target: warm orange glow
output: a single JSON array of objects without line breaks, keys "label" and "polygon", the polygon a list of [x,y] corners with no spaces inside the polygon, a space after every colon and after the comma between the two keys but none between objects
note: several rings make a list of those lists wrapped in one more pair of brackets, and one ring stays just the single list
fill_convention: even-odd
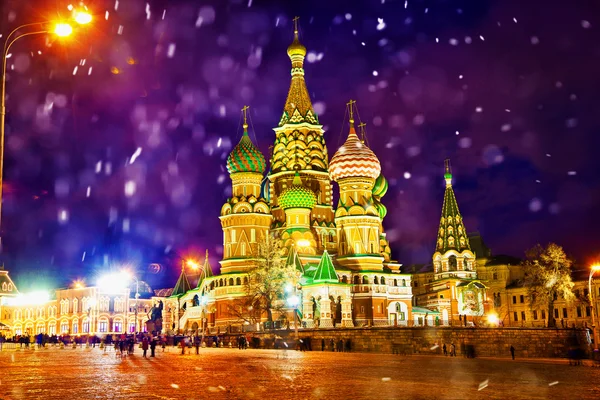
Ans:
[{"label": "warm orange glow", "polygon": [[90,23],[92,20],[92,16],[90,13],[83,11],[74,11],[74,19],[77,23],[82,25]]},{"label": "warm orange glow", "polygon": [[186,261],[186,265],[195,270],[199,269],[199,265],[193,260],[189,259],[187,260]]},{"label": "warm orange glow", "polygon": [[115,74],[119,74],[120,72],[120,70],[116,67],[113,66],[111,69],[111,73]]},{"label": "warm orange glow", "polygon": [[73,282],[73,287],[77,289],[80,289],[86,286],[82,280],[77,280]]},{"label": "warm orange glow", "polygon": [[72,26],[66,23],[57,23],[54,28],[54,29],[53,33],[57,35],[57,36],[64,37],[69,36],[73,31]]},{"label": "warm orange glow", "polygon": [[600,271],[600,264],[595,264],[591,266],[591,270],[596,272],[599,271]]}]

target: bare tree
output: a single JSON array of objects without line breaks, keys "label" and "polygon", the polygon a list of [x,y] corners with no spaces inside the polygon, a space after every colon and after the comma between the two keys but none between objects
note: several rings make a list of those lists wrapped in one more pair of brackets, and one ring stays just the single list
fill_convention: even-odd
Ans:
[{"label": "bare tree", "polygon": [[285,295],[287,287],[296,287],[299,277],[294,265],[288,265],[284,256],[280,240],[272,235],[262,237],[257,243],[254,259],[254,267],[248,271],[247,277],[244,281],[244,297],[237,299],[229,309],[229,313],[242,321],[253,323],[260,322],[263,316],[267,316],[267,322],[273,323],[273,314],[278,313],[282,314],[285,307]]},{"label": "bare tree", "polygon": [[534,247],[526,252],[527,259],[523,262],[524,274],[523,284],[527,289],[529,297],[529,304],[532,309],[539,308],[547,308],[548,327],[555,327],[556,323],[554,315],[554,303],[559,297],[569,302],[575,298],[572,289],[574,285],[571,278],[571,270],[572,260],[567,257],[562,247],[554,243],[549,243],[545,248],[538,244]]}]

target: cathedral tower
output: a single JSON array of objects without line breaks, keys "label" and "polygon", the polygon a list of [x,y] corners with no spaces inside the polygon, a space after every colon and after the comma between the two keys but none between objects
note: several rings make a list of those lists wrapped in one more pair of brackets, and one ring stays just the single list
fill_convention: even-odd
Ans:
[{"label": "cathedral tower", "polygon": [[227,168],[232,181],[232,197],[222,206],[220,219],[223,231],[223,244],[224,252],[221,264],[221,273],[242,272],[253,266],[247,261],[252,258],[261,237],[267,235],[272,219],[267,201],[261,197],[261,183],[266,164],[264,157],[260,151],[252,142],[248,134],[247,114],[248,106],[243,108],[243,134],[240,141],[230,154],[227,161]]},{"label": "cathedral tower", "polygon": [[474,253],[471,250],[464,224],[458,206],[452,186],[452,176],[450,160],[446,160],[444,177],[446,184],[442,212],[436,245],[436,250],[433,256],[434,271],[437,277],[442,277],[446,272],[451,272],[453,276],[467,278],[476,278]]},{"label": "cathedral tower", "polygon": [[380,242],[381,214],[383,209],[378,209],[373,198],[373,189],[376,179],[380,176],[381,168],[378,158],[359,138],[355,130],[353,113],[354,101],[350,101],[348,105],[350,129],[347,140],[333,156],[330,163],[330,178],[339,184],[340,196],[338,206],[335,212],[335,222],[338,232],[339,248],[337,260],[342,265],[354,270],[359,270],[379,271],[383,269],[383,260]]},{"label": "cathedral tower", "polygon": [[[297,21],[295,17],[294,22],[294,40],[286,51],[291,61],[291,81],[282,116],[276,129],[269,177],[270,185],[269,190],[271,207],[273,216],[273,230],[279,234],[287,248],[295,244],[299,255],[309,255],[320,254],[324,249],[335,247],[335,228],[333,223],[332,196],[331,184],[328,174],[328,156],[322,127],[314,111],[306,85],[303,65],[307,50],[300,42]],[[310,231],[299,233],[288,226],[289,219],[280,198],[287,189],[300,181],[301,186],[313,193],[316,198],[310,209],[304,208],[307,212],[302,213],[308,220],[308,225],[304,224],[303,229],[310,227]],[[298,213],[294,212],[294,220]]]}]

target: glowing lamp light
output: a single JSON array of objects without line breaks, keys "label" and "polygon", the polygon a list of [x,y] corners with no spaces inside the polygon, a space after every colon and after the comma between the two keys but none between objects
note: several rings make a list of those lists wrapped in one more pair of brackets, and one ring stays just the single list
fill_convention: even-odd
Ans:
[{"label": "glowing lamp light", "polygon": [[82,25],[90,23],[92,20],[92,16],[90,13],[83,11],[75,11],[74,14],[74,19],[77,23]]},{"label": "glowing lamp light", "polygon": [[284,289],[286,293],[290,293],[292,291],[293,287],[291,284],[286,284],[288,285],[285,285]]},{"label": "glowing lamp light", "polygon": [[186,260],[186,265],[194,270],[196,270],[200,268],[198,264],[193,260],[190,259]]},{"label": "glowing lamp light", "polygon": [[600,264],[595,264],[591,266],[591,270],[595,272],[600,271]]},{"label": "glowing lamp light", "polygon": [[287,300],[288,305],[293,306],[291,307],[296,307],[299,303],[300,300],[298,296],[295,295],[290,297]]},{"label": "glowing lamp light", "polygon": [[113,273],[109,273],[105,275],[99,277],[97,281],[97,285],[101,292],[108,294],[115,294],[120,293],[127,289],[131,278],[131,273],[126,270],[121,271]]},{"label": "glowing lamp light", "polygon": [[53,33],[60,37],[65,37],[70,35],[73,31],[72,26],[66,23],[59,23],[55,25]]},{"label": "glowing lamp light", "polygon": [[487,319],[490,324],[497,325],[499,321],[497,314],[493,313],[492,313],[487,316]]},{"label": "glowing lamp light", "polygon": [[42,305],[50,300],[50,296],[48,292],[40,291],[33,292],[26,294],[20,294],[13,298],[7,298],[7,304],[16,306],[27,305]]},{"label": "glowing lamp light", "polygon": [[310,241],[306,239],[300,239],[295,243],[300,247],[306,247],[310,246]]}]

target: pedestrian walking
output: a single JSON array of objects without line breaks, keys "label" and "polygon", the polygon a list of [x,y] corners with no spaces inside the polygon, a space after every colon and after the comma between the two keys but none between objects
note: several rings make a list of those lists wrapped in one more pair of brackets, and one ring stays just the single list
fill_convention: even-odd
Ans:
[{"label": "pedestrian walking", "polygon": [[331,351],[334,352],[335,352],[335,343],[333,337],[331,340],[330,338],[330,343]]},{"label": "pedestrian walking", "polygon": [[321,346],[323,352],[325,348],[325,339],[323,339],[325,338],[321,339]]},{"label": "pedestrian walking", "polygon": [[347,339],[345,343],[345,351],[347,352],[351,352],[351,340],[349,339]]},{"label": "pedestrian walking", "polygon": [[445,356],[447,356],[447,347],[445,343],[444,343],[442,348],[443,350],[444,357]]},{"label": "pedestrian walking", "polygon": [[157,344],[157,338],[155,337],[153,337],[150,343],[151,355],[150,357],[155,357],[155,351]]},{"label": "pedestrian walking", "polygon": [[455,357],[456,357],[456,347],[454,343],[451,343],[451,351],[450,356]]},{"label": "pedestrian walking", "polygon": [[512,355],[512,360],[515,360],[515,347],[514,349],[513,345],[511,345],[510,349],[511,357]]},{"label": "pedestrian walking", "polygon": [[145,337],[142,339],[142,343],[143,357],[146,358],[147,354],[147,349],[148,351],[149,345],[148,339],[149,338]]},{"label": "pedestrian walking", "polygon": [[183,336],[180,340],[179,344],[181,348],[181,355],[184,355],[185,353],[185,349],[186,345],[185,343],[185,339]]},{"label": "pedestrian walking", "polygon": [[340,339],[337,344],[337,351],[339,352],[343,352],[344,348],[344,344],[342,339]]},{"label": "pedestrian walking", "polygon": [[194,345],[196,350],[196,354],[199,354],[200,340],[200,338],[197,334],[194,339]]}]

